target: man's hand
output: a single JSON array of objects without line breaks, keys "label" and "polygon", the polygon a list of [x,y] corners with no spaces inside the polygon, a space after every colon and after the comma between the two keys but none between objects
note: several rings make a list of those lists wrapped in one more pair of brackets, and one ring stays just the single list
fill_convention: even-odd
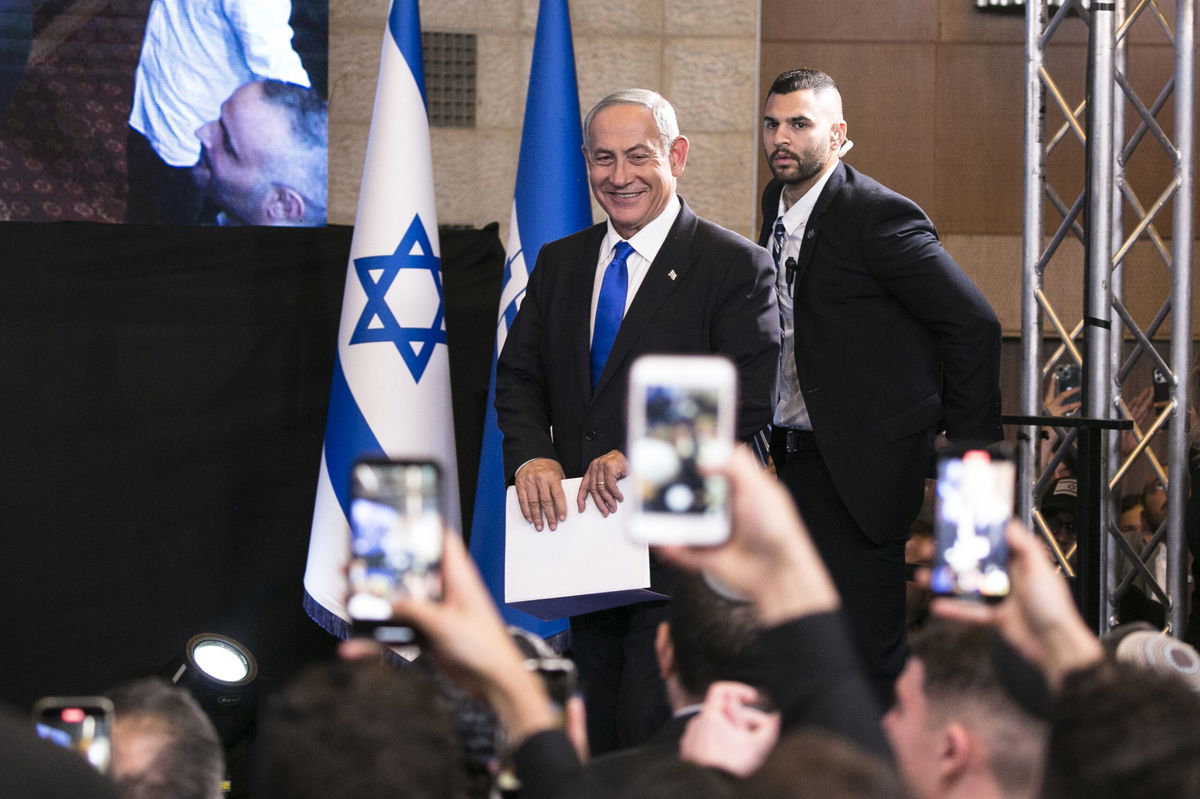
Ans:
[{"label": "man's hand", "polygon": [[627,458],[618,450],[614,449],[590,462],[581,483],[577,498],[578,511],[582,513],[585,509],[588,495],[592,496],[597,507],[604,517],[617,510],[618,503],[623,501],[623,496],[616,482],[628,474],[629,468]]},{"label": "man's hand", "polygon": [[1018,521],[1009,523],[1006,533],[1010,554],[1009,568],[1012,584],[1011,594],[996,606],[971,601],[942,598],[934,599],[931,610],[938,616],[996,627],[1014,648],[1041,668],[1055,687],[1068,672],[1088,665],[1100,659],[1103,653],[1099,640],[1090,632],[1077,612],[1066,581],[1049,562],[1037,540]]},{"label": "man's hand", "polygon": [[759,768],[774,745],[778,736],[780,721],[779,713],[769,713],[752,705],[760,700],[757,691],[748,685],[732,682],[716,682],[709,687],[701,712],[689,721],[680,742],[680,758],[704,766],[717,768],[744,778]]},{"label": "man's hand", "polygon": [[398,598],[393,604],[394,616],[410,623],[424,634],[432,657],[464,688],[485,698],[496,712],[511,744],[516,746],[528,736],[555,727],[556,718],[539,677],[524,667],[524,659],[505,626],[459,536],[451,530],[444,536],[445,548],[443,562],[444,599],[439,603],[413,597]]},{"label": "man's hand", "polygon": [[522,514],[526,521],[532,523],[537,531],[541,531],[547,523],[550,530],[555,530],[559,521],[565,521],[567,514],[567,506],[561,482],[564,477],[563,469],[557,461],[547,458],[536,458],[524,464],[517,471],[515,477],[516,492]]}]

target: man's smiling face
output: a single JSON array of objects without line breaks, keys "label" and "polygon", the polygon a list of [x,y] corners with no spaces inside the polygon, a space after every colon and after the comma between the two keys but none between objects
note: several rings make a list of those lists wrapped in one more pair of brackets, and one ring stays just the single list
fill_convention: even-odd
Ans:
[{"label": "man's smiling face", "polygon": [[675,194],[677,178],[684,170],[688,148],[687,138],[680,136],[665,147],[651,111],[643,105],[612,105],[599,111],[592,119],[585,153],[592,192],[621,236],[628,239],[657,217]]}]

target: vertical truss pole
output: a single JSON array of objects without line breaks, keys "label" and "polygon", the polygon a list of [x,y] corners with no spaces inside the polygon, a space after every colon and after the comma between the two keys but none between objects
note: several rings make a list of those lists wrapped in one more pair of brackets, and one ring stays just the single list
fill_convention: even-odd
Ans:
[{"label": "vertical truss pole", "polygon": [[[1192,322],[1191,274],[1193,234],[1194,76],[1194,0],[1176,0],[1175,36],[1176,54],[1175,121],[1176,146],[1175,175],[1179,184],[1173,204],[1172,279],[1172,325],[1171,358],[1175,379],[1173,392],[1175,424],[1169,429],[1168,462],[1170,475],[1168,496],[1167,575],[1167,592],[1171,599],[1167,620],[1172,634],[1181,638],[1186,626],[1186,572],[1187,556],[1184,529],[1188,458],[1187,425],[1191,364]],[[1200,486],[1192,486],[1193,491],[1200,490]]]},{"label": "vertical truss pole", "polygon": [[[1087,205],[1085,256],[1083,415],[1096,419],[1110,419],[1110,376],[1112,236],[1114,143],[1114,108],[1115,3],[1110,0],[1092,2],[1088,55],[1086,171]],[[1080,435],[1080,467],[1076,592],[1085,621],[1099,634],[1106,630],[1106,582],[1102,577],[1101,560],[1106,550],[1109,511],[1104,479],[1107,459],[1098,430],[1094,435]]]},{"label": "vertical truss pole", "polygon": [[[1046,18],[1046,0],[1029,0],[1026,7],[1025,32],[1024,182],[1022,259],[1022,297],[1021,302],[1022,362],[1020,413],[1029,417],[1041,413],[1041,370],[1042,328],[1037,296],[1042,287],[1042,270],[1040,264],[1042,248],[1043,139],[1044,135],[1045,93],[1040,74],[1043,67],[1043,47],[1040,39]],[[1018,433],[1018,470],[1017,515],[1027,528],[1032,529],[1033,486],[1037,478],[1038,427],[1025,425]]]},{"label": "vertical truss pole", "polygon": [[[1125,128],[1125,106],[1118,95],[1113,104],[1113,127],[1114,131],[1112,200],[1110,252],[1120,252],[1124,237],[1123,208],[1120,186],[1125,181],[1124,158],[1120,157]],[[1117,619],[1112,600],[1118,581],[1119,548],[1113,547],[1109,532],[1111,525],[1107,523],[1100,531],[1100,544],[1099,559],[1102,566],[1102,591],[1100,605],[1104,618],[1104,629],[1111,629]],[[1118,323],[1116,334],[1110,336],[1108,367],[1110,376],[1118,374],[1124,347],[1124,336]],[[1123,302],[1125,294],[1125,278],[1124,257],[1111,266],[1111,290],[1114,298]],[[1127,51],[1128,35],[1117,35],[1114,54],[1114,69],[1123,74],[1127,74]],[[1111,433],[1106,438],[1105,452],[1108,465],[1121,463],[1120,433]],[[1109,522],[1114,518],[1119,518],[1119,496],[1107,490],[1103,495],[1110,515]],[[1114,381],[1104,389],[1112,395],[1112,407],[1115,414],[1121,391],[1119,381]],[[1126,20],[1126,0],[1116,0],[1116,20]],[[1105,469],[1103,473],[1107,478],[1109,470]]]}]

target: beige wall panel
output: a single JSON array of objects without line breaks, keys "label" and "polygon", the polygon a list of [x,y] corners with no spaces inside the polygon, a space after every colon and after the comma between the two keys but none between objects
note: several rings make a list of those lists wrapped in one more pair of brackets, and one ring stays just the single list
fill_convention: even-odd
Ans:
[{"label": "beige wall panel", "polygon": [[[766,92],[775,76],[786,69],[804,66],[825,70],[838,82],[843,98],[849,138],[856,143],[846,162],[924,206],[934,200],[936,90],[935,61],[936,47],[932,44],[868,44],[817,42],[793,43],[764,42],[762,49],[762,92]],[[759,186],[764,185],[770,176],[760,149]]]},{"label": "beige wall panel", "polygon": [[942,234],[943,245],[980,289],[997,313],[1006,335],[1020,334],[1021,240],[1019,236]]},{"label": "beige wall panel", "polygon": [[522,125],[532,47],[532,38],[514,34],[480,34],[477,39],[476,130],[484,134],[497,129],[519,129]]},{"label": "beige wall panel", "polygon": [[329,5],[330,45],[338,37],[344,27],[352,26],[377,27],[380,37],[383,31],[389,6],[391,0],[334,0]]},{"label": "beige wall panel", "polygon": [[[422,31],[465,32],[483,33],[516,31],[521,17],[522,0],[437,0],[420,3]],[[341,0],[331,0],[335,4]]]},{"label": "beige wall panel", "polygon": [[746,40],[685,38],[667,41],[664,54],[664,77],[662,93],[674,105],[683,133],[746,131],[756,123],[757,111],[755,84],[758,69],[754,44]]},{"label": "beige wall panel", "polygon": [[[663,32],[663,0],[589,0],[582,2],[577,1],[570,4],[573,34],[577,48],[582,37],[614,35],[644,37],[657,36]],[[539,0],[521,0],[520,26],[523,31],[531,33],[535,30]],[[631,45],[637,40],[631,38]]]},{"label": "beige wall panel", "polygon": [[732,3],[727,0],[664,0],[664,32],[669,36],[690,36],[703,35],[748,37],[752,39],[757,36],[757,4],[748,2]]},{"label": "beige wall panel", "polygon": [[932,41],[937,37],[938,14],[938,0],[788,0],[764,0],[762,11],[762,37],[764,41],[797,40],[812,40],[858,42],[867,41]]},{"label": "beige wall panel", "polygon": [[756,155],[748,132],[716,133],[690,133],[684,128],[691,142],[687,168],[679,183],[679,192],[699,215],[752,239],[757,237],[757,225],[746,210],[758,204],[753,187],[746,176],[753,172]]},{"label": "beige wall panel", "polygon": [[502,222],[506,225],[509,221],[520,137],[514,132],[482,137],[468,129],[442,128],[431,142],[435,168],[434,176],[440,224],[466,224],[481,226],[491,221]]},{"label": "beige wall panel", "polygon": [[1021,48],[1008,45],[943,45],[938,48],[935,115],[936,125],[935,142],[934,195],[925,207],[941,233],[1020,234],[1021,226],[1023,181],[1022,158],[1022,115],[1024,88],[1020,70]]},{"label": "beige wall panel", "polygon": [[638,87],[658,91],[662,88],[660,43],[657,39],[603,36],[582,38],[576,35],[575,50],[581,110],[584,115],[590,107],[605,96],[619,89]]}]

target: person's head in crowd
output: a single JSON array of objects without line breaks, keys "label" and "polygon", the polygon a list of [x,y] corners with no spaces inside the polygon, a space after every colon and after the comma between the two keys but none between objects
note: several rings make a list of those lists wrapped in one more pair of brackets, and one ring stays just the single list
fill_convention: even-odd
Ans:
[{"label": "person's head in crowd", "polygon": [[1117,625],[1101,638],[1107,653],[1116,660],[1140,666],[1178,677],[1194,690],[1200,693],[1200,653],[1190,644],[1173,637],[1155,625],[1142,621]]},{"label": "person's head in crowd", "polygon": [[397,669],[376,661],[358,660],[317,665],[304,672],[269,702],[260,721],[258,758],[259,794],[272,799],[455,799],[464,795],[465,778],[459,746],[446,705],[428,676],[416,668]]},{"label": "person's head in crowd", "polygon": [[1048,746],[1043,799],[1153,799],[1200,796],[1200,695],[1177,676],[1131,664],[1109,660],[1068,674],[1053,706],[1054,723]]},{"label": "person's head in crowd", "polygon": [[221,223],[245,225],[310,226],[325,224],[327,198],[328,104],[313,89],[275,80],[249,82],[235,90],[222,105],[220,117],[201,126],[196,133],[201,142],[201,157],[191,172],[199,189],[221,210]]},{"label": "person's head in crowd", "polygon": [[829,732],[812,729],[800,729],[783,735],[760,769],[746,780],[739,794],[760,799],[903,799],[906,795],[904,784],[892,766],[877,756]]},{"label": "person's head in crowd", "polygon": [[666,99],[653,91],[642,89],[626,89],[609,95],[598,102],[587,114],[584,121],[584,152],[592,192],[618,233],[625,239],[630,238],[663,212],[676,194],[677,179],[685,169],[689,146],[687,138],[680,134],[674,109]]},{"label": "person's head in crowd", "polygon": [[224,770],[224,756],[220,740],[212,723],[189,693],[158,678],[145,678],[121,685],[110,694],[114,707],[114,723],[112,732],[113,754],[110,774],[123,799],[220,799]]},{"label": "person's head in crowd", "polygon": [[698,765],[682,760],[663,760],[639,772],[610,799],[732,799],[735,795],[735,780],[719,770]]},{"label": "person's head in crowd", "polygon": [[117,799],[118,795],[112,783],[79,754],[37,737],[29,719],[0,708],[0,797],[27,797],[39,799]]},{"label": "person's head in crowd", "polygon": [[1151,476],[1144,485],[1142,492],[1142,503],[1144,520],[1147,534],[1154,534],[1166,519],[1168,494],[1165,482],[1156,476]]},{"label": "person's head in crowd", "polygon": [[1039,509],[1050,531],[1065,556],[1077,541],[1076,521],[1078,512],[1077,479],[1073,477],[1061,477],[1053,481],[1042,498]]},{"label": "person's head in crowd", "polygon": [[757,687],[759,683],[759,649],[757,641],[759,628],[752,605],[717,594],[702,575],[689,573],[680,575],[675,585],[668,611],[668,619],[659,626],[656,641],[656,652],[672,709],[677,710],[702,702],[709,687],[717,681],[734,681]]},{"label": "person's head in crowd", "polygon": [[1118,527],[1125,536],[1141,538],[1139,537],[1147,531],[1141,494],[1127,494],[1121,498]]},{"label": "person's head in crowd", "polygon": [[1048,725],[1019,704],[1001,681],[989,642],[988,629],[934,619],[913,639],[910,658],[896,685],[897,702],[884,716],[884,727],[910,791],[916,799],[973,799],[1035,797],[1040,784]]}]

